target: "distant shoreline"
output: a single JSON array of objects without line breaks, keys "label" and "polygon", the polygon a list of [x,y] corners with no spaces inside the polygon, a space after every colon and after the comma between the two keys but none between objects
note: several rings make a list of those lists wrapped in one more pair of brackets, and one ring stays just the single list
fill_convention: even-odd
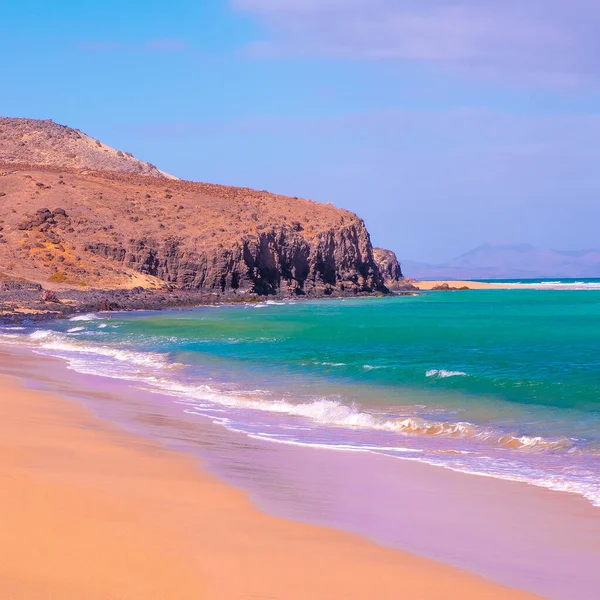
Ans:
[{"label": "distant shoreline", "polygon": [[493,289],[531,289],[531,284],[492,283],[468,280],[435,280],[431,281],[417,281],[416,283],[417,287],[421,290],[427,291],[431,290],[435,287],[447,284],[452,288],[460,288],[467,287],[472,290]]},{"label": "distant shoreline", "polygon": [[569,278],[568,281],[550,277],[545,279],[513,281],[506,281],[498,280],[497,282],[476,280],[454,280],[450,279],[424,280],[416,280],[415,285],[422,291],[429,291],[435,288],[446,284],[452,289],[467,288],[471,290],[489,290],[512,289],[537,290],[587,290],[600,289],[600,279],[596,280]]}]

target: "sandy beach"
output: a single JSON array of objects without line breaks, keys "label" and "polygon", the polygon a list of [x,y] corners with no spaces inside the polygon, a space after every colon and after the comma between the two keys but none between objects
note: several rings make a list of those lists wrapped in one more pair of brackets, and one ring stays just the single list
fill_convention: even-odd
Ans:
[{"label": "sandy beach", "polygon": [[417,281],[416,284],[419,289],[424,290],[430,290],[435,287],[440,285],[447,284],[451,287],[457,288],[466,287],[472,290],[515,289],[525,289],[535,287],[530,284],[502,283],[491,283],[475,281],[461,280],[435,280],[433,281]]},{"label": "sandy beach", "polygon": [[[228,486],[200,469],[190,457],[164,449],[150,440],[125,433],[100,420],[73,401],[47,392],[27,389],[14,377],[0,376],[0,480],[2,484],[0,508],[7,517],[1,530],[0,561],[0,586],[4,598],[12,600],[82,599],[187,599],[284,598],[363,599],[367,598],[524,600],[536,596],[497,585],[469,573],[399,551],[383,548],[358,536],[269,516],[256,509],[243,492]],[[20,359],[2,350],[0,357],[3,368]]]}]

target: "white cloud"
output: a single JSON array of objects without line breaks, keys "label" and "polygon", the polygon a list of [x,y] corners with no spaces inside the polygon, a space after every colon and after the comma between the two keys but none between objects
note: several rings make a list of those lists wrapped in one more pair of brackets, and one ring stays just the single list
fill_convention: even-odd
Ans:
[{"label": "white cloud", "polygon": [[597,33],[600,22],[600,4],[589,0],[486,0],[231,0],[236,9],[255,15],[268,26],[271,35],[248,48],[252,53],[264,56],[298,55],[433,62],[444,67],[467,70],[486,76],[511,77],[551,83],[571,83],[598,78],[600,42]]}]

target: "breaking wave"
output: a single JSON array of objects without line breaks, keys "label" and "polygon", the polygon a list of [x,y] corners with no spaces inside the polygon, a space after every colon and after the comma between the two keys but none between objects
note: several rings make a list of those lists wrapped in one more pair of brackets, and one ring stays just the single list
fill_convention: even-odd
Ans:
[{"label": "breaking wave", "polygon": [[[500,448],[520,450],[568,450],[573,445],[568,438],[548,439],[543,437],[511,434],[465,422],[429,420],[412,416],[400,416],[396,418],[365,410],[356,404],[345,403],[337,399],[317,398],[310,402],[296,403],[285,400],[265,398],[262,394],[238,392],[225,392],[206,385],[190,385],[166,376],[171,369],[182,368],[181,364],[169,362],[168,355],[155,352],[144,352],[87,343],[65,334],[50,330],[37,330],[23,337],[28,345],[38,349],[57,352],[72,363],[73,368],[90,373],[95,372],[92,362],[83,368],[78,358],[84,355],[100,356],[137,367],[130,375],[140,375],[140,368],[149,387],[159,388],[161,392],[184,398],[191,401],[207,401],[215,405],[245,410],[254,410],[303,418],[320,425],[390,432],[408,436],[445,438],[475,441]],[[427,377],[440,377],[467,376],[461,371],[431,370],[427,372]],[[126,378],[127,374],[120,371],[116,376]],[[321,363],[333,366],[342,366],[338,363]],[[114,376],[105,371],[99,374]],[[10,342],[14,344],[14,337],[10,336]],[[79,326],[68,331],[78,331]],[[161,377],[158,368],[166,377]]]},{"label": "breaking wave", "polygon": [[[9,343],[23,345],[64,358],[75,371],[138,381],[146,389],[177,398],[177,404],[183,404],[185,412],[211,418],[230,429],[242,431],[251,437],[258,434],[251,428],[277,421],[276,430],[261,429],[260,438],[283,443],[319,446],[341,450],[368,450],[386,453],[396,445],[415,446],[404,451],[418,453],[418,460],[465,472],[525,481],[553,489],[579,493],[598,504],[597,486],[593,482],[583,489],[577,478],[524,475],[519,480],[518,470],[498,464],[494,457],[509,456],[509,451],[517,451],[525,465],[552,456],[564,462],[578,449],[576,440],[520,434],[502,430],[502,426],[457,421],[430,411],[422,418],[410,414],[411,410],[396,405],[392,414],[387,407],[384,413],[369,405],[345,402],[335,397],[317,397],[305,402],[293,401],[286,395],[276,396],[273,391],[263,390],[245,391],[228,389],[217,384],[203,385],[198,381],[173,376],[172,369],[184,366],[169,361],[169,355],[86,341],[75,334],[86,328],[77,324],[65,333],[43,329],[27,333],[8,334],[8,327],[0,337]],[[432,368],[425,373],[429,378],[469,377],[466,372]],[[95,321],[101,318],[96,315],[80,315],[72,320]],[[341,367],[345,364],[325,361],[317,364],[329,367]],[[264,416],[253,416],[246,411],[261,411]],[[455,456],[465,457],[459,465]],[[363,364],[363,368],[368,371],[373,365]],[[99,325],[93,324],[88,329],[97,330]],[[482,457],[489,463],[476,462]],[[381,446],[376,445],[382,440],[388,440]],[[276,415],[284,415],[290,418],[281,419]],[[308,436],[303,431],[317,432]]]},{"label": "breaking wave", "polygon": [[296,417],[302,417],[320,425],[368,429],[395,433],[412,436],[450,438],[476,441],[501,448],[523,450],[568,450],[572,444],[568,438],[548,439],[538,436],[514,435],[480,427],[469,422],[455,422],[433,421],[412,417],[391,418],[362,410],[355,404],[346,404],[338,400],[322,398],[306,403],[294,403],[284,400],[268,400],[240,394],[223,393],[208,386],[196,387],[184,384],[177,384],[171,381],[165,381],[159,384],[164,392],[191,399],[203,400],[233,408],[284,414]]},{"label": "breaking wave", "polygon": [[456,371],[432,369],[426,372],[426,377],[431,378],[429,377],[442,378],[447,378],[461,376],[468,376],[468,374],[464,372],[460,371]]},{"label": "breaking wave", "polygon": [[84,314],[73,316],[67,320],[75,322],[80,321],[85,322],[89,321],[100,320],[105,318],[101,316],[96,314],[90,313],[88,314]]},{"label": "breaking wave", "polygon": [[[169,369],[181,366],[168,361],[168,357],[160,353],[135,351],[131,350],[99,345],[92,345],[61,333],[49,330],[37,330],[21,338],[25,345],[37,349],[58,352],[68,354],[63,357],[69,359],[69,355],[93,355],[106,357],[120,362],[134,365],[138,367]],[[81,328],[72,328],[71,332]],[[9,340],[14,343],[14,339]]]}]

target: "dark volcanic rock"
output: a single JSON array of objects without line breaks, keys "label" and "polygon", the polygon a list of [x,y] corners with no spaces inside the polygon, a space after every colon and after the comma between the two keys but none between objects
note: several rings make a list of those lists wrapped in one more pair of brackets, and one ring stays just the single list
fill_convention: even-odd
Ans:
[{"label": "dark volcanic rock", "polygon": [[14,280],[8,280],[0,282],[0,292],[33,292],[38,293],[42,291],[43,287],[39,284],[31,282]]},{"label": "dark volcanic rock", "polygon": [[471,289],[467,286],[463,286],[459,288],[457,287],[451,286],[447,283],[442,283],[431,288],[432,291],[462,291]]},{"label": "dark volcanic rock", "polygon": [[41,297],[41,301],[43,302],[58,303],[60,302],[57,295],[54,291],[50,290],[44,290],[42,293]]},{"label": "dark volcanic rock", "polygon": [[296,227],[285,225],[234,241],[229,248],[223,248],[215,254],[199,252],[185,240],[173,238],[161,242],[150,239],[134,240],[128,247],[110,245],[105,243],[88,243],[85,250],[174,285],[179,289],[245,295],[322,295],[366,293],[386,290],[385,283],[374,257],[369,235],[361,220],[353,224],[324,232],[313,240],[306,240]]},{"label": "dark volcanic rock", "polygon": [[419,289],[409,281],[405,279],[402,273],[401,266],[394,252],[390,250],[379,248],[374,248],[373,253],[374,259],[383,278],[385,286],[392,291],[416,291]]}]

